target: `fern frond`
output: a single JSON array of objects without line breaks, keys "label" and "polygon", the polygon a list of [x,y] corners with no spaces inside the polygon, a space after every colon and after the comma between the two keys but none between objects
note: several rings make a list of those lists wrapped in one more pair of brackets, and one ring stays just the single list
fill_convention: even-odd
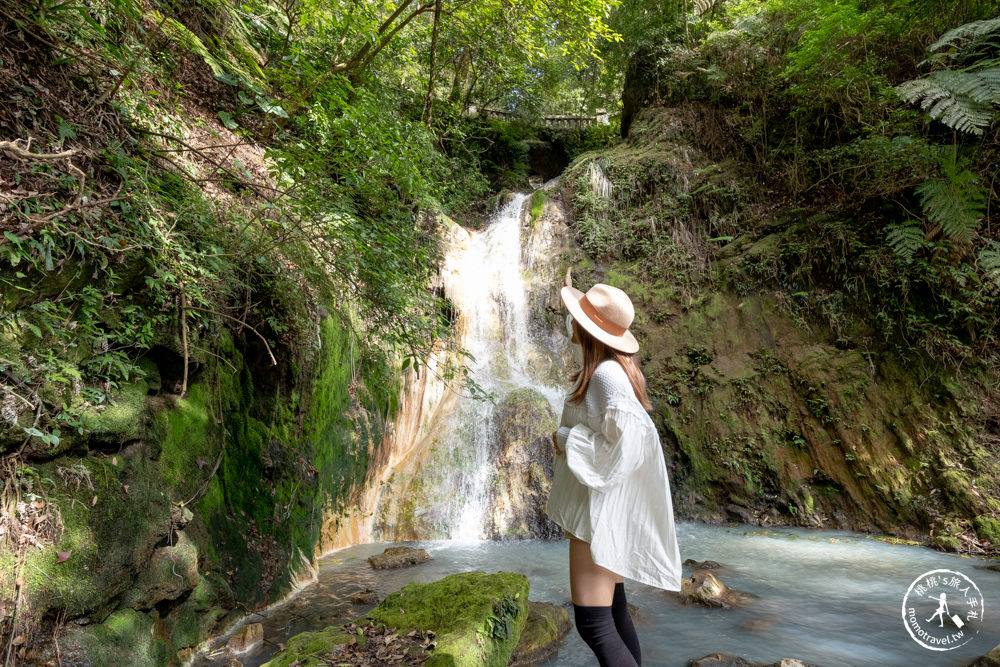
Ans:
[{"label": "fern frond", "polygon": [[979,104],[990,105],[1000,102],[1000,87],[994,87],[1000,80],[1000,69],[975,72],[960,70],[947,70],[935,72],[931,75],[934,82],[941,88],[948,91],[956,97],[965,97]]},{"label": "fern frond", "polygon": [[986,243],[986,247],[981,248],[978,253],[979,264],[984,273],[1000,287],[1000,243],[989,238]]},{"label": "fern frond", "polygon": [[980,186],[978,176],[967,168],[963,162],[956,159],[952,150],[951,157],[945,156],[941,163],[941,176],[926,180],[915,189],[921,200],[921,205],[928,220],[939,225],[947,236],[959,241],[968,242],[972,240],[972,233],[980,222],[986,203],[986,190]]},{"label": "fern frond", "polygon": [[924,232],[918,221],[910,220],[904,223],[886,225],[886,242],[896,253],[908,263],[913,260],[914,255],[924,246]]},{"label": "fern frond", "polygon": [[929,77],[908,81],[896,88],[901,97],[911,103],[918,102],[932,119],[939,119],[949,127],[957,130],[981,135],[990,124],[993,117],[992,106],[1000,102],[1000,69],[977,72],[944,70],[932,73]]},{"label": "fern frond", "polygon": [[995,32],[1000,32],[1000,16],[992,19],[971,22],[948,31],[929,47],[928,51],[934,51],[946,47],[958,48],[970,40],[978,40],[990,35]]},{"label": "fern frond", "polygon": [[210,68],[216,78],[225,74],[225,68],[210,52],[200,38],[180,22],[170,17],[164,17],[157,12],[155,18],[162,26],[163,33],[182,48],[192,52],[201,57]]}]

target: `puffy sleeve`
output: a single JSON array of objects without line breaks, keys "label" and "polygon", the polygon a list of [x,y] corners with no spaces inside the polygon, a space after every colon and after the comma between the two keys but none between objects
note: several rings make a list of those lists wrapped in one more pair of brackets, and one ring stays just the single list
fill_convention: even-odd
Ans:
[{"label": "puffy sleeve", "polygon": [[599,432],[594,432],[585,424],[577,424],[569,430],[565,445],[568,467],[576,478],[583,484],[597,491],[602,491],[619,483],[642,464],[646,424],[644,419],[628,404],[612,404],[605,409]]}]

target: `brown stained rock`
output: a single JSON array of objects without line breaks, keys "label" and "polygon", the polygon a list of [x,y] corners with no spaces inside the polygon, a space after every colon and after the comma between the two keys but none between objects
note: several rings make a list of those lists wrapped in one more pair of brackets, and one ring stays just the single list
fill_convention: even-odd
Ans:
[{"label": "brown stained rock", "polygon": [[720,563],[712,560],[698,561],[688,558],[683,563],[684,566],[692,566],[693,569],[719,569],[723,567]]},{"label": "brown stained rock", "polygon": [[367,560],[373,569],[384,569],[395,568],[423,563],[431,559],[426,550],[407,547],[388,547],[382,554],[370,556]]},{"label": "brown stained rock", "polygon": [[685,604],[695,603],[710,607],[719,607],[727,609],[745,605],[754,595],[730,589],[708,570],[698,569],[693,572],[691,577],[682,579],[681,583],[682,587],[681,592],[667,592],[670,596]]},{"label": "brown stained rock", "polygon": [[559,605],[553,603],[529,601],[528,618],[517,645],[510,659],[509,667],[526,667],[540,664],[557,653],[562,641],[572,628],[572,622],[566,609]]},{"label": "brown stained rock", "polygon": [[263,628],[261,623],[250,623],[238,629],[227,642],[226,647],[234,653],[238,654],[248,652],[263,640]]}]

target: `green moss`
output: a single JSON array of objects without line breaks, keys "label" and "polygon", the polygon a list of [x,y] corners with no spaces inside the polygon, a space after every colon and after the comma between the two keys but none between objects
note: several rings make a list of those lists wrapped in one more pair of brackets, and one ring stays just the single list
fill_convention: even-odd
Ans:
[{"label": "green moss", "polygon": [[263,667],[288,667],[293,664],[297,667],[321,667],[328,664],[318,656],[328,653],[336,646],[346,643],[352,639],[340,626],[329,626],[323,630],[298,634],[289,639],[284,650],[279,653],[270,661],[264,664]]},{"label": "green moss", "polygon": [[169,613],[169,620],[171,624],[170,641],[173,651],[195,646],[206,637],[219,631],[225,620],[233,615],[234,598],[229,586],[221,575],[214,573],[202,574],[198,584],[185,601]]},{"label": "green moss", "polygon": [[[527,618],[528,580],[521,574],[502,572],[490,575],[482,572],[463,572],[432,583],[413,583],[390,595],[363,618],[406,632],[413,630],[433,630],[436,634],[437,646],[427,665],[506,667]],[[497,637],[490,619],[498,614],[495,608],[506,594],[516,601],[516,613],[510,620],[509,634],[502,638]]]},{"label": "green moss", "polygon": [[81,417],[87,425],[92,438],[104,441],[121,443],[140,438],[145,431],[146,401],[149,385],[144,379],[124,386],[114,396],[112,403],[101,411],[91,410],[82,411]]},{"label": "green moss", "polygon": [[97,667],[117,667],[121,665],[128,665],[136,667],[159,667],[167,662],[167,645],[162,641],[154,638],[152,631],[153,627],[153,620],[149,615],[140,613],[130,609],[115,611],[104,622],[91,625],[68,635],[62,641],[62,651],[87,656],[87,664]]},{"label": "green moss", "polygon": [[533,229],[540,216],[547,200],[547,196],[545,190],[538,189],[533,192],[531,200],[530,219],[530,224]]},{"label": "green moss", "polygon": [[[209,437],[216,434],[211,427],[208,405],[210,396],[209,388],[200,382],[190,385],[186,399],[177,399],[175,409],[156,415],[163,434],[161,454],[161,469],[162,479],[172,487],[184,486],[193,490],[198,479],[198,460],[212,455],[212,449],[216,451],[220,443],[210,442]],[[188,484],[181,483],[182,477]]]},{"label": "green moss", "polygon": [[995,546],[1000,547],[1000,521],[988,516],[978,516],[973,519],[973,523],[977,536],[981,539],[989,541]]}]

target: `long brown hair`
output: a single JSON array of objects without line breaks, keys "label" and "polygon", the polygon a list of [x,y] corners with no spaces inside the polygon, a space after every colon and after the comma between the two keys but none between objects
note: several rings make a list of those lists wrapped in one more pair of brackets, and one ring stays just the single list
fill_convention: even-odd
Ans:
[{"label": "long brown hair", "polygon": [[591,379],[596,367],[606,359],[614,359],[624,370],[640,403],[647,411],[652,409],[652,404],[648,396],[645,377],[634,355],[622,352],[608,346],[588,333],[574,318],[572,324],[574,330],[583,350],[583,365],[581,369],[572,375],[571,379],[576,385],[569,397],[570,401],[576,403],[583,401]]}]

